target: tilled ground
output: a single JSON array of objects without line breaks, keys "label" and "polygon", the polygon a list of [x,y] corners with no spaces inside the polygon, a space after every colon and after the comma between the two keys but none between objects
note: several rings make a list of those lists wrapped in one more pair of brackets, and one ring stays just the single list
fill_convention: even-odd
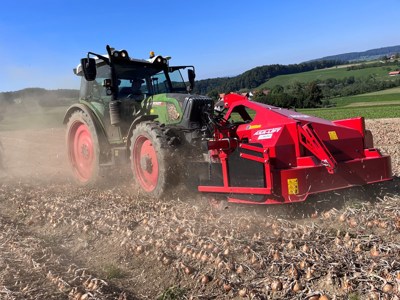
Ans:
[{"label": "tilled ground", "polygon": [[0,137],[4,146],[6,171],[0,181],[0,299],[230,299],[234,298],[265,299],[398,299],[400,295],[400,119],[367,121],[367,127],[373,131],[375,144],[392,157],[394,180],[368,189],[355,189],[322,195],[297,205],[259,207],[231,205],[222,210],[216,210],[197,194],[180,194],[170,199],[146,199],[136,194],[129,179],[122,177],[104,183],[101,187],[91,188],[78,187],[69,181],[65,162],[63,129],[36,131],[3,132]]}]

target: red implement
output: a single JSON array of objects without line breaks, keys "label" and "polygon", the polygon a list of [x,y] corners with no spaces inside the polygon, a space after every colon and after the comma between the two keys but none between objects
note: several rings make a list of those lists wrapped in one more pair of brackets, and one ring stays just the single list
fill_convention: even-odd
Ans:
[{"label": "red implement", "polygon": [[235,94],[229,94],[223,98],[225,113],[215,128],[214,138],[207,141],[210,158],[210,177],[199,186],[198,190],[202,192],[226,194],[231,202],[266,204],[286,203],[304,201],[308,195],[345,188],[380,182],[392,179],[390,157],[383,155],[373,147],[372,140],[365,128],[364,119],[360,117],[344,120],[330,121],[306,115],[293,111],[250,101],[246,97]]}]

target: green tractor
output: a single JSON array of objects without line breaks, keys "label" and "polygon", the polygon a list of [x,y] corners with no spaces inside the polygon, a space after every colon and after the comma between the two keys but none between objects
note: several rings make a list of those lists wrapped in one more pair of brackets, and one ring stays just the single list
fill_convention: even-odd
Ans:
[{"label": "green tractor", "polygon": [[[211,98],[191,94],[194,85],[195,71],[193,66],[169,66],[170,57],[151,54],[147,60],[130,58],[126,50],[117,51],[107,46],[107,55],[101,55],[90,51],[73,72],[82,77],[79,102],[71,106],[65,114],[64,122],[67,126],[66,141],[69,161],[75,180],[82,185],[94,184],[111,167],[130,164],[134,179],[142,191],[150,196],[159,197],[179,182],[187,171],[185,167],[187,160],[201,160],[201,140],[213,135],[207,117],[213,113],[214,102]],[[184,81],[181,71],[187,70],[188,83]],[[178,154],[182,154],[185,150],[184,159],[179,159]]]}]

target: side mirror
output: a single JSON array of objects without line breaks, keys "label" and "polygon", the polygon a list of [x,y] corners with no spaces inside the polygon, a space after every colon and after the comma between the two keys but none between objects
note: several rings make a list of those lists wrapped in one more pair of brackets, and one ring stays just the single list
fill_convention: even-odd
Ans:
[{"label": "side mirror", "polygon": [[196,76],[195,73],[194,69],[188,69],[188,77],[190,86],[190,90],[193,90],[194,86],[194,81]]},{"label": "side mirror", "polygon": [[84,58],[82,59],[81,60],[81,64],[85,79],[88,81],[92,81],[95,80],[97,74],[96,67],[96,63],[94,58]]}]

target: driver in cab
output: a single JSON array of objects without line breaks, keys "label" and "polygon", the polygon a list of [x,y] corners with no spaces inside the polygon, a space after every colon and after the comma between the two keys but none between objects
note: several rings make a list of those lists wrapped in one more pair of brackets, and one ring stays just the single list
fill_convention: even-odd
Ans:
[{"label": "driver in cab", "polygon": [[144,81],[141,79],[133,79],[132,82],[132,93],[128,96],[129,98],[139,102],[143,100],[144,98],[144,96],[141,90],[141,87]]},{"label": "driver in cab", "polygon": [[119,94],[119,99],[133,100],[139,102],[143,100],[144,96],[141,90],[141,87],[144,82],[144,80],[137,78],[130,80],[131,86],[122,86],[121,88],[121,83],[118,85],[120,85]]}]

